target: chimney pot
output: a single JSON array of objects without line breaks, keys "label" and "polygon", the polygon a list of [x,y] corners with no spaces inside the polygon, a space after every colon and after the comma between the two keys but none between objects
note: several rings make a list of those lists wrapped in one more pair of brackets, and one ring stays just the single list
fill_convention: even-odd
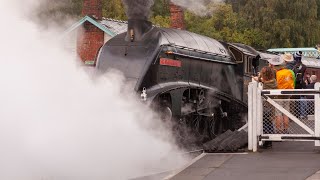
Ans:
[{"label": "chimney pot", "polygon": [[184,30],[185,28],[184,13],[182,8],[176,5],[171,2],[170,3],[170,11],[171,17],[170,15],[171,23],[170,27],[173,28],[178,29],[182,29]]}]

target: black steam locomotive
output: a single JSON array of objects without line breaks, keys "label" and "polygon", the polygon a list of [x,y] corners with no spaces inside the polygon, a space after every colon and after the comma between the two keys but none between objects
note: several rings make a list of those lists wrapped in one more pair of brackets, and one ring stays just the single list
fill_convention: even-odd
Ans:
[{"label": "black steam locomotive", "polygon": [[242,126],[246,121],[240,116],[247,112],[246,96],[247,92],[247,85],[258,64],[260,56],[258,52],[249,46],[222,42],[203,36],[183,30],[154,27],[150,22],[143,20],[129,20],[128,25],[128,32],[116,36],[107,42],[101,49],[98,56],[97,67],[100,71],[105,71],[110,68],[114,68],[122,71],[127,78],[133,80],[136,84],[134,90],[137,92],[154,107],[160,111],[164,120],[172,120],[175,124],[174,129],[182,142],[190,142],[190,137],[195,137],[198,142],[202,143],[211,139],[222,133],[228,129],[236,129]]}]

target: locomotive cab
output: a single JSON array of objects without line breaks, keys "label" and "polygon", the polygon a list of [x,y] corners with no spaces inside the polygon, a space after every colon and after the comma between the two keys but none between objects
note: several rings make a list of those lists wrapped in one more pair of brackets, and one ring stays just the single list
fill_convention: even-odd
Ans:
[{"label": "locomotive cab", "polygon": [[243,91],[242,100],[247,103],[247,98],[248,86],[249,84],[252,80],[252,76],[257,76],[259,71],[260,62],[261,58],[260,53],[250,46],[238,43],[228,43],[228,48],[238,65],[236,69],[239,74],[243,78],[240,78],[239,83],[243,85],[242,86]]}]

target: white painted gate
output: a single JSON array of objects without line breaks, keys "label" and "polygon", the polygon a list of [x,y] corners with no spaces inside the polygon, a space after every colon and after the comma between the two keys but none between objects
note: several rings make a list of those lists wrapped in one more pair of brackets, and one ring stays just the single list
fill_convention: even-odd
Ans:
[{"label": "white painted gate", "polygon": [[[320,146],[320,83],[315,84],[315,89],[304,89],[282,90],[262,90],[262,83],[250,82],[248,90],[248,149],[256,152],[258,148],[258,144],[261,145],[265,141],[314,141],[316,146]],[[287,123],[282,119],[279,118],[282,117],[287,116],[289,120]]]}]

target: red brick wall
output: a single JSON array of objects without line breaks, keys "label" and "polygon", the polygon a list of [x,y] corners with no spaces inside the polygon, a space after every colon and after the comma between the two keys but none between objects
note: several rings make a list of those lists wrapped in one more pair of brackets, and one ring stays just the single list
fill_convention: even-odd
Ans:
[{"label": "red brick wall", "polygon": [[174,3],[170,3],[170,11],[171,15],[170,20],[171,18],[171,23],[170,27],[172,28],[181,29],[185,29],[184,13],[183,12],[182,8],[173,4]]},{"label": "red brick wall", "polygon": [[[96,56],[100,48],[104,43],[104,32],[89,22],[85,22],[82,29],[78,31],[77,44],[77,53],[82,61],[84,62],[89,61],[94,61],[96,60]],[[95,18],[95,19],[100,20],[102,19],[102,0],[84,0],[83,5],[82,15],[84,16],[88,15]]]},{"label": "red brick wall", "polygon": [[84,32],[81,32],[77,33],[81,36],[78,36],[77,41],[77,51],[80,58],[83,62],[90,61],[94,61],[96,60],[96,56],[100,48],[104,43],[104,32],[89,22],[85,22],[84,25]]}]

